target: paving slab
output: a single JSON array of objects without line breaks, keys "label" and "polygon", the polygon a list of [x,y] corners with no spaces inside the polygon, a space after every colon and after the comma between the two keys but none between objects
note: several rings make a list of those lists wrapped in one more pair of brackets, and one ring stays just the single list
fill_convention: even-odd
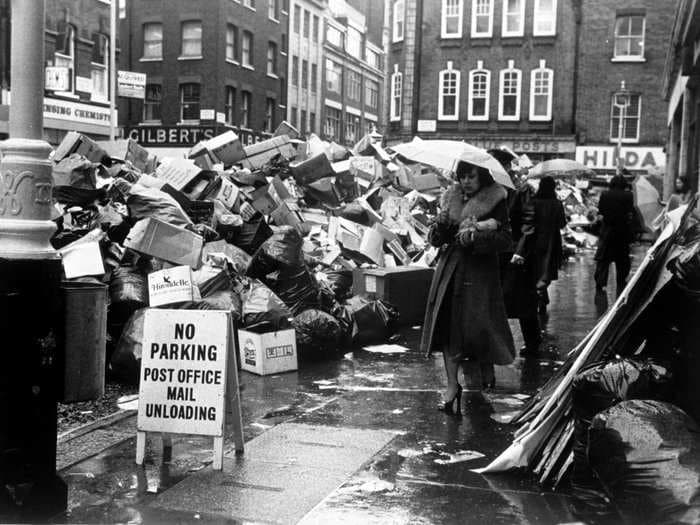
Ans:
[{"label": "paving slab", "polygon": [[192,475],[157,497],[150,506],[175,511],[201,512],[209,515],[244,521],[276,523],[296,523],[383,448],[396,436],[396,432],[292,423],[281,423],[248,443],[244,455],[226,454],[222,473],[208,468]]}]

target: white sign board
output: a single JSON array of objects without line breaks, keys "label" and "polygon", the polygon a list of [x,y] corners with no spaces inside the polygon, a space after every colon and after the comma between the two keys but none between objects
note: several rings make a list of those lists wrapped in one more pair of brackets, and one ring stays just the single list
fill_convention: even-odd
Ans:
[{"label": "white sign board", "polygon": [[[627,169],[634,170],[646,170],[657,167],[665,166],[666,160],[662,147],[644,147],[640,146],[628,147],[623,146],[621,149],[621,156],[624,161],[624,165]],[[578,146],[576,149],[576,160],[589,167],[596,169],[604,169],[611,170],[617,168],[616,150],[616,146]]]},{"label": "white sign board", "polygon": [[86,77],[76,76],[76,91],[86,93],[92,93],[93,89],[93,82],[91,78]]},{"label": "white sign board", "polygon": [[[75,124],[88,124],[104,126],[109,126],[110,118],[109,108],[100,106],[46,97],[44,100],[44,108],[43,113],[45,119],[52,119],[69,121]],[[115,121],[116,119],[116,110],[115,112]]]},{"label": "white sign board", "polygon": [[117,95],[121,97],[144,99],[147,75],[142,73],[118,70],[117,87]]},{"label": "white sign board", "polygon": [[213,109],[200,109],[200,120],[213,120],[215,119],[216,111]]},{"label": "white sign board", "polygon": [[217,110],[216,115],[216,121],[217,123],[226,124],[226,116],[224,112],[218,112]]},{"label": "white sign board", "polygon": [[190,266],[178,266],[150,273],[148,277],[149,305],[152,307],[199,299],[199,293],[197,288],[192,279],[192,271]]},{"label": "white sign board", "polygon": [[66,91],[70,90],[70,69],[67,67],[55,67],[51,66],[45,68],[45,89],[52,91]]},{"label": "white sign board", "polygon": [[223,435],[229,325],[228,312],[221,311],[165,310],[151,309],[145,312],[137,428],[142,431],[206,435],[219,437]]},{"label": "white sign board", "polygon": [[417,132],[436,132],[436,120],[417,120]]}]

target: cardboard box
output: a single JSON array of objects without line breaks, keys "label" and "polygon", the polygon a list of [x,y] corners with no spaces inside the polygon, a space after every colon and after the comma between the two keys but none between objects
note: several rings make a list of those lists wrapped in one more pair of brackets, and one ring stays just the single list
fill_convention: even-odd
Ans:
[{"label": "cardboard box", "polygon": [[225,177],[219,176],[210,187],[205,190],[205,198],[208,200],[215,200],[221,202],[227,209],[231,209],[236,203],[239,193],[238,187]]},{"label": "cardboard box", "polygon": [[138,144],[134,139],[119,139],[111,141],[100,141],[96,143],[107,153],[110,158],[130,163],[142,172],[146,172],[149,164],[149,152]]},{"label": "cardboard box", "polygon": [[282,136],[286,136],[291,139],[295,139],[299,138],[299,132],[293,125],[286,121],[283,121],[276,129],[274,133],[273,132],[273,137]]},{"label": "cardboard box", "polygon": [[275,225],[280,226],[285,225],[292,226],[303,235],[305,234],[303,227],[304,219],[297,204],[292,202],[283,202],[277,209],[272,212],[270,216]]},{"label": "cardboard box", "polygon": [[72,132],[66,133],[66,135],[54,153],[52,161],[58,162],[74,153],[81,155],[92,162],[99,163],[109,159],[107,153],[94,141],[88,137],[77,132]]},{"label": "cardboard box", "polygon": [[245,152],[238,136],[231,130],[210,139],[205,144],[206,148],[214,158],[222,162],[225,166],[229,166],[239,161],[245,157]]},{"label": "cardboard box", "polygon": [[174,264],[187,265],[195,269],[199,267],[203,242],[202,237],[184,228],[177,227],[155,218],[147,218],[139,221],[133,226],[124,243],[127,248],[167,261]]},{"label": "cardboard box", "polygon": [[176,303],[197,300],[200,298],[198,289],[193,280],[192,270],[190,266],[177,266],[150,273],[148,278],[149,306],[153,307],[167,305]]},{"label": "cardboard box", "polygon": [[281,155],[285,159],[290,160],[296,155],[296,151],[288,136],[281,135],[244,147],[245,158],[241,160],[241,165],[245,168],[252,170],[262,169],[269,161],[277,155]]},{"label": "cardboard box", "polygon": [[276,331],[258,334],[244,330],[238,330],[238,337],[240,352],[241,369],[260,375],[269,375],[298,369],[297,351],[295,329]]},{"label": "cardboard box", "polygon": [[100,248],[98,240],[88,242],[74,242],[58,251],[62,257],[62,263],[65,275],[67,279],[85,276],[95,275],[102,276],[105,272]]},{"label": "cardboard box", "polygon": [[278,204],[269,192],[269,185],[257,189],[251,193],[250,197],[253,208],[264,215],[268,215],[278,208]]},{"label": "cardboard box", "polygon": [[402,266],[394,268],[356,269],[353,273],[353,294],[362,295],[372,299],[380,299],[389,303],[397,309],[400,315],[398,324],[419,324],[423,322],[428,295],[434,272],[434,268],[425,268],[413,266]]},{"label": "cardboard box", "polygon": [[313,182],[321,178],[334,175],[335,173],[332,168],[330,162],[325,154],[318,154],[304,161],[292,163],[289,166],[291,172],[298,184],[305,185]]},{"label": "cardboard box", "polygon": [[166,182],[176,190],[182,191],[184,187],[191,183],[202,171],[194,162],[188,159],[174,158],[166,158],[162,159],[161,163],[156,170],[155,175]]}]

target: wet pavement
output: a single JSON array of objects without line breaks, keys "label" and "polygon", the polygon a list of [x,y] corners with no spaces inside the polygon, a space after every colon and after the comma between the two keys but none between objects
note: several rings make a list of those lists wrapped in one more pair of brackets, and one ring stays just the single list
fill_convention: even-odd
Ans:
[{"label": "wet pavement", "polygon": [[[478,476],[469,470],[487,464],[510,442],[514,429],[504,423],[557,368],[569,350],[591,329],[600,312],[596,308],[592,253],[572,257],[550,289],[550,318],[543,352],[538,358],[520,359],[505,367],[496,367],[497,387],[484,395],[474,391],[463,394],[463,418],[448,417],[435,409],[445,384],[440,354],[426,359],[416,351],[420,327],[404,327],[397,342],[408,349],[401,353],[379,353],[358,349],[332,362],[305,363],[300,371],[261,378],[241,371],[244,431],[247,451],[241,458],[234,455],[232,438],[227,440],[224,474],[211,471],[212,439],[190,436],[173,436],[173,452],[164,451],[159,436],[149,435],[145,466],[135,466],[135,417],[127,417],[100,431],[91,432],[64,446],[61,475],[69,487],[69,511],[53,521],[68,523],[270,523],[379,523],[562,523],[575,521],[566,492],[545,491],[525,475]],[[67,451],[100,447],[101,439],[111,447],[75,464]],[[512,324],[517,349],[522,343],[516,323]],[[635,250],[635,267],[639,263],[646,247]]]}]

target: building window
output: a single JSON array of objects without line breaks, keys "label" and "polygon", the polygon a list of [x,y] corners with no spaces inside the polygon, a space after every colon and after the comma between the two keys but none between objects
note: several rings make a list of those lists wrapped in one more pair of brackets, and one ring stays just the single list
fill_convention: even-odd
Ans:
[{"label": "building window", "polygon": [[301,76],[302,74],[301,81],[301,85],[302,89],[308,89],[309,85],[308,79],[309,77],[308,61],[304,58],[302,61]]},{"label": "building window", "polygon": [[624,16],[617,18],[615,26],[614,41],[614,58],[625,60],[642,60],[644,57],[645,16]]},{"label": "building window", "polygon": [[243,128],[250,129],[250,114],[252,103],[252,94],[247,91],[241,91],[240,122],[240,127]]},{"label": "building window", "polygon": [[290,115],[291,123],[294,127],[298,127],[298,111],[297,107],[293,106],[291,109]]},{"label": "building window", "polygon": [[463,0],[442,0],[441,23],[441,38],[461,38],[462,34],[462,22]]},{"label": "building window", "polygon": [[66,67],[69,71],[69,86],[67,92],[74,92],[75,86],[75,79],[76,75],[75,66],[75,28],[71,25],[66,25],[62,49],[56,51],[54,55],[54,65],[57,67]]},{"label": "building window", "polygon": [[521,83],[521,71],[514,68],[514,60],[508,60],[508,68],[500,71],[499,111],[499,120],[510,121],[518,121],[520,117]]},{"label": "building window", "polygon": [[295,34],[299,34],[300,32],[301,14],[301,8],[299,5],[295,5],[294,8],[293,26],[293,30]]},{"label": "building window", "polygon": [[361,98],[362,78],[359,72],[352,71],[348,71],[347,80],[347,95],[348,99],[359,102]]},{"label": "building window", "polygon": [[317,15],[313,15],[313,21],[312,36],[313,42],[318,43],[319,41],[320,20],[318,16]]},{"label": "building window", "polygon": [[489,117],[490,87],[490,71],[483,69],[483,61],[477,61],[477,69],[470,71],[469,80],[468,119],[476,121],[487,121]]},{"label": "building window", "polygon": [[378,69],[381,69],[381,62],[379,53],[367,47],[365,51],[366,55],[366,61],[369,65]]},{"label": "building window", "polygon": [[340,133],[341,111],[337,109],[326,106],[326,116],[324,129],[324,133],[326,137],[336,141],[340,140]]},{"label": "building window", "polygon": [[236,91],[234,87],[228,86],[225,89],[225,120],[228,125],[234,125],[235,119],[234,111],[235,109],[235,99]]},{"label": "building window", "polygon": [[297,56],[293,56],[292,59],[292,77],[291,82],[293,86],[298,86],[299,84],[299,59]]},{"label": "building window", "polygon": [[398,42],[403,41],[404,37],[405,8],[404,0],[396,0],[393,5],[393,23],[392,42]]},{"label": "building window", "polygon": [[160,122],[162,117],[161,111],[162,93],[161,85],[155,84],[150,84],[146,86],[145,93],[145,97],[143,107],[143,116],[142,118],[144,122]]},{"label": "building window", "polygon": [[181,50],[181,56],[186,57],[201,57],[202,53],[202,30],[200,21],[190,21],[182,23],[181,32],[182,41]]},{"label": "building window", "polygon": [[530,113],[529,118],[533,121],[547,121],[551,120],[552,112],[553,86],[553,70],[545,67],[545,60],[540,60],[539,67],[531,71],[530,88]]},{"label": "building window", "polygon": [[254,10],[255,8],[255,0],[243,0],[243,5]]},{"label": "building window", "polygon": [[615,103],[617,97],[622,94],[617,93],[613,95],[612,102],[610,132],[610,140],[616,142],[621,133],[622,138],[620,142],[629,143],[635,143],[639,141],[639,137],[641,109],[641,96],[638,94],[627,94],[630,103],[624,109],[619,105]]},{"label": "building window", "polygon": [[453,61],[447,61],[447,69],[443,70],[439,73],[439,86],[438,91],[439,95],[438,104],[438,120],[458,120],[459,106],[460,78],[460,71],[453,69]]},{"label": "building window", "polygon": [[533,32],[534,36],[551,36],[556,34],[556,18],[557,0],[535,0],[534,13]]},{"label": "building window", "polygon": [[148,59],[162,59],[163,41],[162,23],[148,23],[143,25],[143,58]]},{"label": "building window", "polygon": [[307,130],[307,111],[302,109],[300,112],[300,131],[303,137],[304,135],[305,137]]},{"label": "building window", "polygon": [[196,83],[188,83],[186,84],[181,84],[179,89],[180,97],[180,122],[193,121],[198,121],[200,117],[200,85]]},{"label": "building window", "polygon": [[109,96],[108,74],[109,56],[109,37],[103,34],[96,34],[94,39],[93,58],[91,65],[92,95],[91,96],[92,100],[103,101],[107,101]]},{"label": "building window", "polygon": [[317,86],[318,68],[317,64],[311,64],[311,71],[310,86],[312,94],[317,92]]},{"label": "building window", "polygon": [[309,115],[309,132],[311,133],[315,133],[316,131],[316,116],[315,112],[310,112]]},{"label": "building window", "polygon": [[237,61],[238,57],[238,28],[232,24],[228,24],[226,31],[226,59],[232,61]]},{"label": "building window", "polygon": [[276,76],[277,68],[277,45],[273,42],[268,42],[267,59],[267,74],[269,75]]},{"label": "building window", "polygon": [[390,110],[390,121],[399,121],[401,117],[402,89],[402,73],[398,71],[398,65],[394,64],[394,71],[391,76],[390,83],[391,87]]},{"label": "building window", "polygon": [[367,107],[374,110],[378,110],[379,90],[379,83],[373,80],[367,79],[365,85],[365,103]]},{"label": "building window", "polygon": [[242,38],[242,54],[241,61],[243,65],[249,67],[253,68],[253,36],[251,32],[247,31],[243,31]]},{"label": "building window", "polygon": [[524,36],[524,30],[525,0],[503,0],[502,36],[505,37]]},{"label": "building window", "polygon": [[326,38],[327,42],[339,48],[343,48],[344,42],[344,36],[341,31],[334,27],[328,26]]},{"label": "building window", "polygon": [[310,35],[310,13],[308,10],[304,10],[303,29],[303,37],[308,39]]},{"label": "building window", "polygon": [[268,132],[272,132],[274,128],[275,123],[274,122],[274,113],[276,104],[275,99],[271,98],[266,98],[266,110],[265,125],[264,129]]},{"label": "building window", "polygon": [[360,117],[356,115],[350,114],[346,114],[345,136],[345,140],[348,142],[353,143],[358,141],[361,127],[360,124]]},{"label": "building window", "polygon": [[352,56],[359,59],[362,59],[362,34],[354,28],[349,27],[347,31],[347,52]]},{"label": "building window", "polygon": [[336,63],[329,59],[326,59],[326,70],[327,90],[341,95],[342,69],[341,65]]},{"label": "building window", "polygon": [[471,34],[472,38],[488,37],[492,37],[493,21],[494,0],[473,0],[472,5]]},{"label": "building window", "polygon": [[268,17],[273,20],[278,21],[279,18],[278,14],[279,8],[279,0],[268,0]]}]

